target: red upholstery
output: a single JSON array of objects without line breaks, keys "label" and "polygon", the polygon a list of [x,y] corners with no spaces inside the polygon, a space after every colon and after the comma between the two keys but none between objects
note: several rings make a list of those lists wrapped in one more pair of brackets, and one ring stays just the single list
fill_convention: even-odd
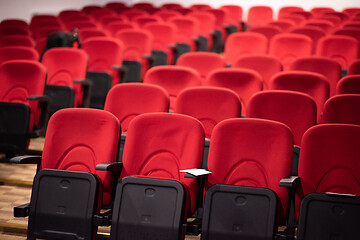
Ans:
[{"label": "red upholstery", "polygon": [[27,28],[29,27],[28,23],[24,20],[15,18],[8,18],[6,19],[5,19],[0,22],[0,26],[18,27],[22,27]]},{"label": "red upholstery", "polygon": [[336,87],[336,93],[339,94],[360,94],[360,74],[356,74],[358,75],[351,75],[343,77],[338,83]]},{"label": "red upholstery", "polygon": [[11,35],[17,35],[26,36],[30,36],[30,30],[26,28],[20,27],[2,26],[0,26],[0,37]]},{"label": "red upholstery", "polygon": [[313,49],[312,53],[315,53],[318,41],[327,34],[320,28],[315,26],[301,26],[303,27],[298,27],[291,30],[291,33],[296,33],[305,35],[311,38],[313,42]]},{"label": "red upholstery", "polygon": [[353,124],[360,125],[360,112],[359,108],[360,104],[360,94],[343,94],[341,95],[337,95],[330,98],[325,102],[324,107],[322,118],[322,123],[340,123]]},{"label": "red upholstery", "polygon": [[235,59],[241,55],[250,54],[264,54],[267,52],[268,44],[267,38],[263,35],[259,33],[253,32],[238,32],[230,35],[225,42],[224,55],[227,64],[232,64]]},{"label": "red upholstery", "polygon": [[210,139],[212,131],[216,124],[220,122],[225,119],[232,118],[236,118],[240,117],[241,113],[241,103],[239,98],[237,94],[231,90],[223,88],[203,87],[194,87],[192,88],[188,88],[182,91],[178,96],[175,109],[175,112],[188,115],[194,117],[199,120],[202,124],[204,128],[206,138]]},{"label": "red upholstery", "polygon": [[312,8],[310,12],[315,16],[313,17],[317,17],[322,15],[327,12],[334,12],[336,11],[332,8],[328,7],[316,7]]},{"label": "red upholstery", "polygon": [[317,27],[324,31],[327,34],[331,33],[334,29],[334,24],[330,21],[325,19],[321,19],[313,18],[304,22],[304,26],[310,26]]},{"label": "red upholstery", "polygon": [[0,47],[11,46],[21,46],[30,47],[34,48],[35,46],[34,40],[29,36],[13,35],[7,35],[9,36],[0,37]]},{"label": "red upholstery", "polygon": [[119,2],[107,2],[109,3],[105,4],[105,7],[111,9],[115,10],[117,13],[121,13],[124,10],[128,8],[125,3]]},{"label": "red upholstery", "polygon": [[34,48],[21,46],[9,46],[7,47],[1,47],[0,50],[0,63],[3,63],[4,61],[20,59],[27,60],[39,61],[39,55],[37,51]]},{"label": "red upholstery", "polygon": [[197,11],[205,11],[213,8],[209,5],[207,4],[194,4],[190,6],[190,9]]},{"label": "red upholstery", "polygon": [[343,69],[347,69],[352,61],[358,58],[359,48],[359,43],[355,38],[347,36],[335,35],[329,35],[319,40],[316,52],[316,55],[320,56],[329,57],[339,62]]},{"label": "red upholstery", "polygon": [[282,62],[284,70],[288,70],[292,62],[296,59],[300,57],[311,56],[312,52],[313,43],[311,39],[307,36],[293,33],[281,33],[283,34],[278,34],[273,37],[270,43],[269,54],[274,56],[278,58]]},{"label": "red upholstery", "polygon": [[117,118],[111,113],[102,110],[83,108],[70,108],[57,111],[51,118],[48,125],[43,151],[41,165],[41,169],[48,168],[75,171],[81,171],[90,172],[98,176],[102,184],[103,194],[100,198],[100,202],[104,205],[108,205],[111,199],[113,178],[109,172],[95,171],[95,166],[100,163],[107,162],[115,162],[117,158],[117,152],[120,130],[120,124]]},{"label": "red upholstery", "polygon": [[264,25],[273,20],[273,11],[271,7],[265,6],[253,6],[252,8],[251,6],[248,12],[248,15],[246,24],[249,25]]},{"label": "red upholstery", "polygon": [[181,4],[177,3],[165,3],[161,5],[161,9],[172,10],[180,9],[184,7]]},{"label": "red upholstery", "polygon": [[181,55],[178,59],[176,65],[180,66],[189,67],[194,69],[199,72],[202,79],[205,80],[206,76],[213,70],[221,68],[225,68],[226,66],[224,58],[220,55],[216,53],[208,52],[191,52]]},{"label": "red upholstery", "polygon": [[185,43],[190,45],[191,52],[196,50],[196,44],[194,40],[194,39],[198,38],[199,32],[199,22],[197,19],[190,16],[178,16],[167,19],[169,20],[167,21],[173,24],[174,24],[177,28],[175,39],[176,43]]},{"label": "red upholstery", "polygon": [[138,115],[143,113],[158,112],[167,112],[169,108],[169,97],[167,92],[162,88],[158,86],[149,84],[137,83],[123,83],[115,86],[110,90],[107,96],[104,108],[104,110],[108,111],[114,114],[120,121],[123,133],[127,131],[129,124],[132,119]]},{"label": "red upholstery", "polygon": [[181,170],[196,168],[200,168],[202,159],[204,140],[204,132],[200,122],[193,118],[185,115],[164,113],[150,113],[140,115],[133,119],[130,124],[127,134],[123,157],[123,168],[120,178],[131,175],[135,175],[178,180],[183,184],[187,191],[187,203],[185,217],[194,212],[198,188],[197,190],[198,182],[194,179],[184,178],[184,173],[178,171]]},{"label": "red upholstery", "polygon": [[139,16],[135,17],[132,21],[136,23],[137,23],[137,25],[141,28],[142,28],[148,23],[158,23],[162,22],[162,21],[161,17],[154,15],[156,16],[151,15],[149,16]]},{"label": "red upholstery", "polygon": [[75,80],[85,80],[88,63],[88,56],[84,50],[75,48],[52,48],[45,52],[42,59],[42,63],[46,66],[48,75],[48,79],[47,84],[54,85],[63,85],[72,87],[75,91],[75,106],[78,106],[82,104],[82,100],[83,94],[81,85],[73,82]]},{"label": "red upholstery", "polygon": [[304,9],[300,7],[294,6],[285,6],[280,8],[278,14],[278,18],[281,18],[291,14],[291,13],[295,12],[299,12],[304,11]]},{"label": "red upholstery", "polygon": [[40,63],[36,61],[30,60],[12,60],[4,62],[0,66],[0,83],[1,87],[0,94],[0,101],[11,102],[18,102],[27,104],[30,108],[31,113],[31,117],[29,130],[32,130],[35,125],[36,127],[40,111],[39,106],[37,101],[31,101],[27,100],[27,96],[43,96],[46,79],[46,70],[44,66]]},{"label": "red upholstery", "polygon": [[92,10],[89,14],[88,12],[88,16],[91,16],[95,21],[99,21],[100,18],[106,16],[115,16],[117,15],[116,11],[108,8],[99,8],[101,9],[96,9]]},{"label": "red upholstery", "polygon": [[101,29],[96,29],[90,28],[88,29],[84,28],[80,30],[79,31],[79,38],[80,42],[84,42],[86,40],[90,38],[97,37],[105,37],[110,36],[110,33],[108,31]]},{"label": "red upholstery", "polygon": [[208,41],[208,50],[211,50],[213,46],[213,37],[211,34],[215,31],[216,19],[213,13],[202,11],[196,11],[188,14],[187,15],[192,17],[198,20],[199,24],[199,35],[206,37]]},{"label": "red upholstery", "polygon": [[121,15],[125,16],[130,20],[128,21],[132,21],[135,17],[140,16],[150,15],[144,10],[132,8],[129,9],[127,9],[121,12]]},{"label": "red upholstery", "polygon": [[360,59],[357,59],[350,63],[350,65],[348,69],[347,75],[353,75],[360,74]]},{"label": "red upholstery", "polygon": [[359,49],[358,58],[360,55],[360,28],[349,27],[345,27],[347,28],[339,29],[333,32],[334,35],[338,35],[349,36],[354,38],[358,41],[359,45]]},{"label": "red upholstery", "polygon": [[238,27],[239,30],[241,30],[241,25],[243,14],[243,10],[241,6],[237,5],[227,4],[228,5],[223,5],[219,8],[227,11],[228,18],[228,22]]},{"label": "red upholstery", "polygon": [[153,14],[154,16],[158,16],[162,18],[162,19],[165,23],[169,18],[177,16],[181,16],[182,15],[178,12],[177,11],[168,9],[163,9],[162,7],[162,9],[158,11]]},{"label": "red upholstery", "polygon": [[360,8],[358,7],[353,7],[355,8],[350,7],[348,8],[343,9],[343,11],[341,11],[351,17],[353,17],[357,15],[359,12],[360,14]]},{"label": "red upholstery", "polygon": [[205,11],[211,13],[215,16],[216,20],[215,25],[215,29],[221,31],[222,33],[222,41],[224,41],[226,39],[227,35],[226,29],[224,28],[225,26],[230,24],[228,17],[228,11],[225,9],[208,9]]},{"label": "red upholstery", "polygon": [[337,84],[341,77],[341,68],[340,64],[336,61],[332,59],[324,57],[317,57],[313,56],[315,57],[309,57],[299,58],[294,61],[290,66],[290,70],[294,70],[307,71],[319,73],[325,76],[327,79],[329,83],[330,87],[330,93],[329,97],[335,95],[336,87]]},{"label": "red upholstery", "polygon": [[317,118],[319,122],[324,104],[327,99],[328,99],[329,95],[329,84],[327,79],[322,75],[318,73],[307,72],[303,71],[287,71],[280,73],[276,74],[271,81],[270,85],[270,89],[277,90],[288,90],[301,92],[306,93],[313,97],[316,103],[317,107]]},{"label": "red upholstery", "polygon": [[88,71],[99,71],[106,72],[112,75],[113,79],[113,86],[120,82],[119,72],[111,68],[114,66],[120,67],[122,64],[122,52],[124,48],[123,44],[119,40],[109,37],[94,37],[87,40],[82,43],[82,49],[88,54],[89,58],[89,62]]},{"label": "red upholstery", "polygon": [[299,209],[301,201],[307,194],[315,192],[322,193],[331,192],[335,193],[360,195],[360,162],[356,160],[360,158],[360,153],[358,150],[360,135],[360,126],[347,124],[322,124],[311,128],[304,134],[303,138],[298,170],[301,183],[297,191],[295,202],[296,219],[298,219]]},{"label": "red upholstery", "polygon": [[99,21],[103,27],[105,27],[109,24],[113,22],[128,22],[128,20],[125,16],[117,15],[114,16],[112,15],[108,16],[102,16],[99,20]]},{"label": "red upholstery", "polygon": [[254,94],[252,98],[249,100],[247,112],[247,117],[254,118],[259,118],[272,120],[281,122],[288,126],[292,131],[294,138],[294,144],[300,147],[302,136],[307,129],[315,125],[316,125],[317,113],[316,104],[313,98],[306,94],[298,92],[281,90],[271,90],[267,91],[264,91]]},{"label": "red upholstery", "polygon": [[269,22],[268,25],[272,26],[276,26],[280,28],[282,31],[283,32],[288,32],[293,29],[296,25],[293,20],[283,18],[278,20]]},{"label": "red upholstery", "polygon": [[187,67],[175,66],[157,66],[148,70],[146,74],[144,79],[144,83],[148,83],[157,85],[162,87],[169,93],[170,99],[170,111],[173,111],[178,94],[184,89],[190,87],[201,86],[201,81],[200,74],[193,69]]},{"label": "red upholstery", "polygon": [[221,69],[215,70],[210,73],[205,81],[205,85],[207,86],[222,87],[231,89],[237,93],[241,101],[242,106],[241,111],[242,115],[246,115],[246,110],[248,101],[253,94],[257,92],[262,90],[262,79],[260,75],[256,71],[248,69],[243,69],[229,68],[227,69]]},{"label": "red upholstery", "polygon": [[81,17],[85,17],[87,16],[83,11],[75,9],[67,9],[60,11],[58,15],[58,19],[62,22],[65,23],[67,21],[71,20],[72,18]]},{"label": "red upholstery", "polygon": [[277,73],[281,72],[282,70],[282,65],[280,61],[276,58],[272,56],[268,55],[257,55],[253,54],[255,55],[247,55],[241,56],[235,60],[233,64],[232,63],[232,68],[245,68],[254,70],[260,74],[263,80],[263,89],[268,91],[269,87],[271,78]]},{"label": "red upholstery", "polygon": [[309,14],[311,15],[310,13],[306,12],[294,12],[289,15],[286,15],[280,18],[279,20],[289,20],[293,22],[296,26],[301,26],[309,17],[308,13]]},{"label": "red upholstery", "polygon": [[105,29],[109,31],[112,36],[115,37],[118,32],[123,30],[132,29],[136,29],[138,28],[137,24],[136,24],[132,22],[116,21],[114,21],[104,26]]},{"label": "red upholstery", "polygon": [[274,121],[259,119],[248,119],[231,119],[225,120],[220,123],[214,128],[209,151],[208,168],[211,173],[208,178],[206,189],[215,184],[222,184],[237,185],[268,188],[274,191],[279,198],[278,204],[279,216],[280,221],[284,220],[286,214],[288,203],[288,189],[279,187],[280,180],[290,174],[292,161],[293,145],[292,135],[290,129],[283,124]]},{"label": "red upholstery", "polygon": [[262,34],[268,39],[268,44],[269,44],[273,36],[274,36],[277,34],[282,33],[282,29],[277,26],[267,25],[263,26],[256,26],[252,27],[247,30],[249,32],[254,32]]},{"label": "red upholstery", "polygon": [[94,5],[96,4],[92,5],[86,5],[81,9],[84,13],[89,14],[93,11],[95,10],[102,9],[102,7],[98,5]]}]

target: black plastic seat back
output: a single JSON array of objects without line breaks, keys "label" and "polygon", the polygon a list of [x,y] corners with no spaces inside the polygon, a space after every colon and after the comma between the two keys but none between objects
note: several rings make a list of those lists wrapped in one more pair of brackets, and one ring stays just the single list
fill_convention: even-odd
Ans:
[{"label": "black plastic seat back", "polygon": [[205,240],[209,239],[214,240],[236,239],[249,240],[260,240],[273,239],[275,228],[275,223],[277,208],[277,198],[275,193],[271,189],[240,186],[218,184],[211,187],[207,191],[205,196],[203,221],[202,228],[201,239]]},{"label": "black plastic seat back", "polygon": [[359,238],[360,214],[360,197],[348,196],[314,193],[313,193],[306,196],[302,201],[300,211],[298,233],[297,239],[302,240],[333,239],[355,240]]},{"label": "black plastic seat back", "polygon": [[98,180],[93,174],[84,172],[63,171],[61,170],[43,169],[36,174],[33,185],[29,215],[28,232],[28,239],[44,238],[49,239],[72,239],[76,240],[95,239],[96,228],[93,224],[93,215],[97,212],[98,206],[97,201],[98,197]]},{"label": "black plastic seat back", "polygon": [[181,238],[181,225],[183,218],[185,199],[185,190],[181,183],[171,180],[135,177],[125,177],[119,183],[117,187],[114,203],[111,231],[111,239],[133,240],[138,239],[175,240]]}]

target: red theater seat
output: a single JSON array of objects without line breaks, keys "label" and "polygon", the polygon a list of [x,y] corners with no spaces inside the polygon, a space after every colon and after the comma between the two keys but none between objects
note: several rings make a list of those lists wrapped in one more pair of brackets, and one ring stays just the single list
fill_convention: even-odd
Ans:
[{"label": "red theater seat", "polygon": [[356,74],[358,75],[351,75],[343,77],[338,83],[336,87],[336,93],[339,94],[360,94],[360,74]]},{"label": "red theater seat", "polygon": [[0,63],[3,63],[4,61],[20,59],[27,60],[39,61],[39,55],[37,51],[34,48],[22,46],[9,46],[7,47],[1,47],[0,50]]}]

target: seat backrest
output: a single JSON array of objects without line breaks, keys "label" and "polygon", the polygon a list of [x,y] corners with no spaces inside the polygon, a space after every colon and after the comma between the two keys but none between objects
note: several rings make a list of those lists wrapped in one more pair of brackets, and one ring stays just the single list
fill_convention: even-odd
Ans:
[{"label": "seat backrest", "polygon": [[190,7],[190,9],[197,11],[205,11],[213,8],[208,4],[192,4]]},{"label": "seat backrest", "polygon": [[126,16],[129,20],[130,21],[131,21],[138,16],[143,16],[150,15],[144,10],[132,8],[129,9],[127,9],[121,12],[121,16],[122,15]]},{"label": "seat backrest", "polygon": [[34,48],[22,46],[9,46],[7,47],[1,47],[0,50],[0,63],[4,62],[4,61],[20,59],[27,60],[39,61],[39,55],[37,51]]},{"label": "seat backrest", "polygon": [[104,108],[104,110],[108,111],[114,114],[120,121],[123,133],[127,131],[129,124],[132,119],[138,115],[145,113],[156,112],[168,112],[169,106],[169,97],[167,92],[162,88],[156,85],[139,83],[123,83],[115,86],[110,90],[107,96]]},{"label": "seat backrest", "polygon": [[8,18],[6,19],[5,19],[0,22],[0,26],[10,26],[10,27],[12,26],[17,27],[15,26],[27,28],[29,27],[28,23],[24,20],[15,18]]},{"label": "seat backrest", "polygon": [[356,59],[358,60],[354,60],[351,64],[350,62],[350,65],[348,69],[347,75],[355,75],[360,74],[360,59]]},{"label": "seat backrest", "polygon": [[154,84],[163,87],[168,93],[170,97],[170,112],[174,109],[177,96],[183,89],[191,87],[200,86],[201,82],[200,74],[195,70],[191,68],[187,67],[177,66],[157,66],[148,70],[144,78],[144,83]]},{"label": "seat backrest", "polygon": [[210,139],[212,131],[216,124],[220,122],[225,119],[232,118],[237,118],[241,116],[241,103],[239,98],[237,94],[230,89],[210,87],[192,87],[184,90],[179,94],[177,99],[175,109],[175,113],[185,114],[194,117],[199,120],[202,124],[204,128],[206,138]]},{"label": "seat backrest", "polygon": [[278,20],[269,22],[268,25],[272,26],[276,26],[280,28],[282,31],[283,32],[289,32],[296,26],[293,20],[283,18]]},{"label": "seat backrest", "polygon": [[360,153],[358,150],[358,144],[360,137],[360,126],[348,124],[321,124],[311,128],[304,134],[303,138],[298,171],[301,182],[296,195],[295,202],[296,217],[298,217],[301,200],[309,193],[323,193],[330,192],[344,194],[353,194],[360,195],[360,162],[356,160],[360,158]]},{"label": "seat backrest", "polygon": [[326,34],[330,34],[334,29],[334,24],[330,21],[325,19],[321,19],[314,18],[310,19],[309,19],[304,22],[304,26],[313,26],[319,28],[325,32]]},{"label": "seat backrest", "polygon": [[242,107],[241,108],[241,114],[246,116],[246,108],[248,101],[253,94],[257,92],[262,90],[262,79],[260,75],[255,71],[250,69],[230,68],[226,68],[222,69],[218,69],[211,72],[206,79],[204,85],[207,86],[219,87],[228,88],[236,92],[240,98]]},{"label": "seat backrest", "polygon": [[117,15],[113,16],[115,15],[111,15],[109,16],[102,16],[99,20],[99,21],[103,27],[104,28],[109,24],[116,21],[121,22],[128,22],[128,20],[125,16]]},{"label": "seat backrest", "polygon": [[294,138],[294,144],[300,147],[302,136],[307,129],[315,125],[316,125],[317,115],[316,103],[312,97],[304,93],[282,90],[271,90],[259,92],[253,95],[248,104],[247,117],[267,119],[281,122],[288,126],[292,131]]},{"label": "seat backrest", "polygon": [[329,97],[335,95],[336,86],[341,77],[342,71],[341,73],[341,68],[340,64],[336,61],[330,58],[324,57],[318,57],[315,56],[311,57],[305,57],[296,59],[290,66],[289,70],[294,70],[307,71],[319,73],[325,76],[327,79],[329,83],[330,87],[330,93]]},{"label": "seat backrest", "polygon": [[284,6],[280,8],[278,14],[278,18],[281,18],[291,14],[291,13],[295,12],[299,12],[304,11],[304,9],[300,7],[294,6]]},{"label": "seat backrest", "polygon": [[349,75],[342,78],[338,83],[336,87],[336,94],[360,94],[360,74],[356,74],[358,75]]},{"label": "seat backrest", "polygon": [[135,17],[132,21],[136,23],[137,23],[137,25],[141,28],[142,28],[148,23],[157,23],[162,22],[162,21],[161,17],[154,15],[156,16],[150,15],[148,16],[139,16]]},{"label": "seat backrest", "polygon": [[138,116],[132,120],[129,126],[126,138],[123,155],[123,167],[120,178],[131,175],[146,176],[156,178],[161,178],[177,180],[181,182],[187,190],[188,195],[190,202],[188,208],[191,213],[195,210],[197,190],[196,179],[184,179],[184,173],[178,170],[197,168],[201,167],[204,142],[204,132],[201,123],[194,118],[185,115],[172,113],[146,113]]},{"label": "seat backrest", "polygon": [[311,52],[315,53],[317,44],[320,38],[324,37],[326,34],[322,29],[315,26],[300,26],[302,27],[298,27],[291,30],[291,33],[296,33],[305,35],[311,38],[313,42],[313,51]]},{"label": "seat backrest", "polygon": [[238,25],[242,20],[243,14],[243,10],[241,6],[233,4],[226,4],[221,6],[220,9],[226,10],[228,13],[228,21],[233,24]]},{"label": "seat backrest", "polygon": [[35,43],[33,39],[29,36],[14,35],[10,35],[8,36],[0,37],[0,45],[1,47],[10,46],[22,46],[35,48]]},{"label": "seat backrest", "polygon": [[131,22],[117,21],[113,21],[105,26],[104,28],[109,31],[112,36],[115,37],[118,32],[121,31],[129,29],[137,29],[138,27],[136,23]]},{"label": "seat backrest", "polygon": [[200,73],[201,78],[205,79],[208,74],[213,70],[226,67],[225,60],[220,54],[208,52],[190,52],[188,53],[182,54],[177,60],[176,65],[180,66],[189,67],[194,69]]},{"label": "seat backrest", "polygon": [[277,26],[269,25],[266,25],[262,26],[256,26],[252,27],[247,30],[249,32],[254,32],[262,34],[268,39],[268,42],[269,44],[273,36],[275,36],[275,35],[283,32],[282,29]]},{"label": "seat backrest", "polygon": [[340,94],[342,95],[337,95],[330,98],[325,102],[324,107],[322,118],[322,123],[340,123],[353,124],[360,125],[360,111],[358,106],[360,106],[360,94]]},{"label": "seat backrest", "polygon": [[26,36],[30,36],[30,30],[28,28],[18,27],[4,26],[0,26],[0,37],[11,35],[17,35]]},{"label": "seat backrest", "polygon": [[96,29],[90,28],[88,29],[84,28],[80,30],[79,31],[79,40],[80,42],[84,42],[86,40],[90,38],[97,37],[105,37],[110,36],[110,33],[106,30],[100,29]]},{"label": "seat backrest", "polygon": [[316,103],[317,107],[317,118],[319,122],[324,104],[327,99],[328,99],[329,95],[329,85],[328,81],[325,76],[318,73],[307,72],[303,71],[287,71],[280,73],[276,74],[271,81],[270,85],[270,89],[275,90],[286,90],[302,92],[308,94],[313,97]]},{"label": "seat backrest", "polygon": [[174,10],[166,9],[162,8],[162,9],[154,13],[153,15],[161,17],[163,20],[164,21],[168,21],[166,20],[172,17],[178,16],[182,15],[178,12]]},{"label": "seat backrest", "polygon": [[335,12],[335,10],[333,8],[329,7],[313,7],[310,11],[314,16],[315,17],[321,16],[322,15],[327,12]]},{"label": "seat backrest", "polygon": [[[279,187],[279,181],[290,174],[292,161],[293,139],[291,131],[288,127],[281,123],[269,120],[244,118],[246,119],[228,119],[221,122],[214,128],[209,151],[208,168],[211,173],[208,178],[206,189],[215,184],[241,185],[244,186],[268,188],[275,192],[279,198],[279,202],[278,209],[280,214],[279,218],[283,221],[286,214],[288,202],[288,193],[287,189]],[[278,166],[275,169],[274,165]]]},{"label": "seat backrest", "polygon": [[169,46],[174,46],[175,44],[175,40],[176,28],[173,24],[167,23],[160,23],[156,22],[158,23],[149,23],[147,24],[142,28],[150,32],[153,36],[153,44],[152,48],[155,50],[160,50],[167,51],[169,48]]},{"label": "seat backrest", "polygon": [[199,22],[197,19],[190,16],[177,16],[175,17],[169,18],[168,21],[173,24],[177,27],[176,38],[175,36],[177,44],[178,43],[186,43],[191,45],[189,46],[193,46],[193,39],[198,37],[199,33]]},{"label": "seat backrest", "polygon": [[215,16],[212,13],[203,11],[197,11],[187,14],[187,16],[190,16],[198,20],[199,22],[199,34],[204,36],[207,37],[211,36],[210,34],[215,30],[216,20]]},{"label": "seat backrest", "polygon": [[236,59],[232,65],[232,68],[245,68],[254,70],[259,73],[262,77],[263,81],[263,90],[268,90],[269,88],[271,78],[277,73],[281,72],[282,70],[282,65],[280,61],[276,58],[272,56],[268,55],[259,55],[253,54],[255,55],[246,55],[240,56]]},{"label": "seat backrest", "polygon": [[247,25],[264,25],[269,22],[273,20],[273,11],[271,7],[265,6],[254,6],[249,9],[248,14],[247,21]]},{"label": "seat backrest", "polygon": [[329,35],[319,40],[318,45],[316,51],[316,55],[320,56],[329,57],[339,62],[343,69],[347,69],[352,61],[358,58],[359,48],[359,43],[355,38],[347,36],[337,35]]},{"label": "seat backrest", "polygon": [[130,60],[136,60],[141,62],[141,60],[145,54],[149,56],[151,53],[151,49],[152,45],[153,37],[149,32],[145,30],[135,29],[127,29],[117,33],[115,36],[118,39],[124,44],[123,59]]},{"label": "seat backrest", "polygon": [[100,179],[103,186],[103,194],[102,201],[103,205],[108,205],[111,199],[113,179],[110,172],[95,171],[95,166],[100,163],[107,162],[115,162],[117,158],[118,143],[121,129],[119,121],[114,115],[106,111],[96,109],[84,108],[70,108],[57,111],[50,119],[48,125],[44,145],[41,164],[41,169],[47,168],[64,170],[89,172],[97,175]]},{"label": "seat backrest", "polygon": [[273,37],[270,43],[269,50],[269,54],[278,58],[282,62],[284,70],[288,70],[291,63],[296,59],[300,57],[311,56],[312,52],[313,43],[311,39],[307,36],[299,34],[291,33],[281,33],[283,34],[278,34]]},{"label": "seat backrest", "polygon": [[240,55],[251,54],[266,54],[268,46],[268,42],[267,38],[263,35],[259,33],[253,32],[238,32],[232,34],[226,39],[224,51],[224,56],[227,64],[232,64],[236,58]]},{"label": "seat backrest", "polygon": [[334,35],[338,35],[349,36],[354,38],[358,41],[359,45],[359,47],[358,58],[360,55],[360,28],[352,27],[347,27],[345,28],[339,29],[334,31],[333,33]]}]

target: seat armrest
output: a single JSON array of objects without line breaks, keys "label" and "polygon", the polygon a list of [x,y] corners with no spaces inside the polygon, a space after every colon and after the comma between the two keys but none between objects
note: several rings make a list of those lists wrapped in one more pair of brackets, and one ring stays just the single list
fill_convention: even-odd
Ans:
[{"label": "seat armrest", "polygon": [[300,178],[297,176],[291,176],[289,177],[288,177],[281,179],[279,185],[280,187],[295,188],[300,184]]},{"label": "seat armrest", "polygon": [[27,99],[31,101],[37,101],[39,102],[41,106],[41,110],[40,117],[38,125],[34,127],[34,130],[32,134],[35,137],[37,137],[45,133],[48,119],[49,115],[50,105],[51,99],[47,96],[39,96],[31,95],[33,96],[28,96],[28,98]]},{"label": "seat armrest", "polygon": [[123,163],[117,162],[107,162],[105,163],[101,163],[96,165],[95,170],[104,171],[117,172],[121,172],[123,165]]},{"label": "seat armrest", "polygon": [[193,221],[184,223],[182,226],[182,233],[185,235],[191,235],[196,236],[200,234],[201,233],[201,229],[202,221],[200,218],[195,218]]},{"label": "seat armrest", "polygon": [[180,172],[185,172],[185,173],[184,177],[187,178],[194,178],[200,180],[198,179],[203,179],[208,177],[208,176],[211,172],[208,171],[204,169],[190,169],[186,170],[180,170]]},{"label": "seat armrest", "polygon": [[29,216],[30,203],[25,203],[27,204],[19,205],[21,206],[14,207],[14,217],[25,217]]},{"label": "seat armrest", "polygon": [[109,226],[111,225],[112,211],[113,210],[111,210],[106,211],[106,212],[94,215],[93,221],[94,219],[94,224],[97,226]]},{"label": "seat armrest", "polygon": [[30,95],[32,96],[28,96],[27,99],[28,100],[34,101],[45,102],[50,102],[50,98],[47,96],[42,96],[34,95]]},{"label": "seat armrest", "polygon": [[92,82],[89,80],[84,79],[86,80],[81,80],[77,79],[72,82],[75,83],[80,84],[84,86],[88,86],[92,85]]},{"label": "seat armrest", "polygon": [[41,160],[41,156],[30,155],[26,155],[24,156],[17,156],[10,159],[10,163],[21,164],[40,164]]},{"label": "seat armrest", "polygon": [[90,107],[91,89],[93,84],[92,81],[88,80],[74,80],[73,83],[80,84],[82,85],[83,91],[83,96],[82,107]]}]

